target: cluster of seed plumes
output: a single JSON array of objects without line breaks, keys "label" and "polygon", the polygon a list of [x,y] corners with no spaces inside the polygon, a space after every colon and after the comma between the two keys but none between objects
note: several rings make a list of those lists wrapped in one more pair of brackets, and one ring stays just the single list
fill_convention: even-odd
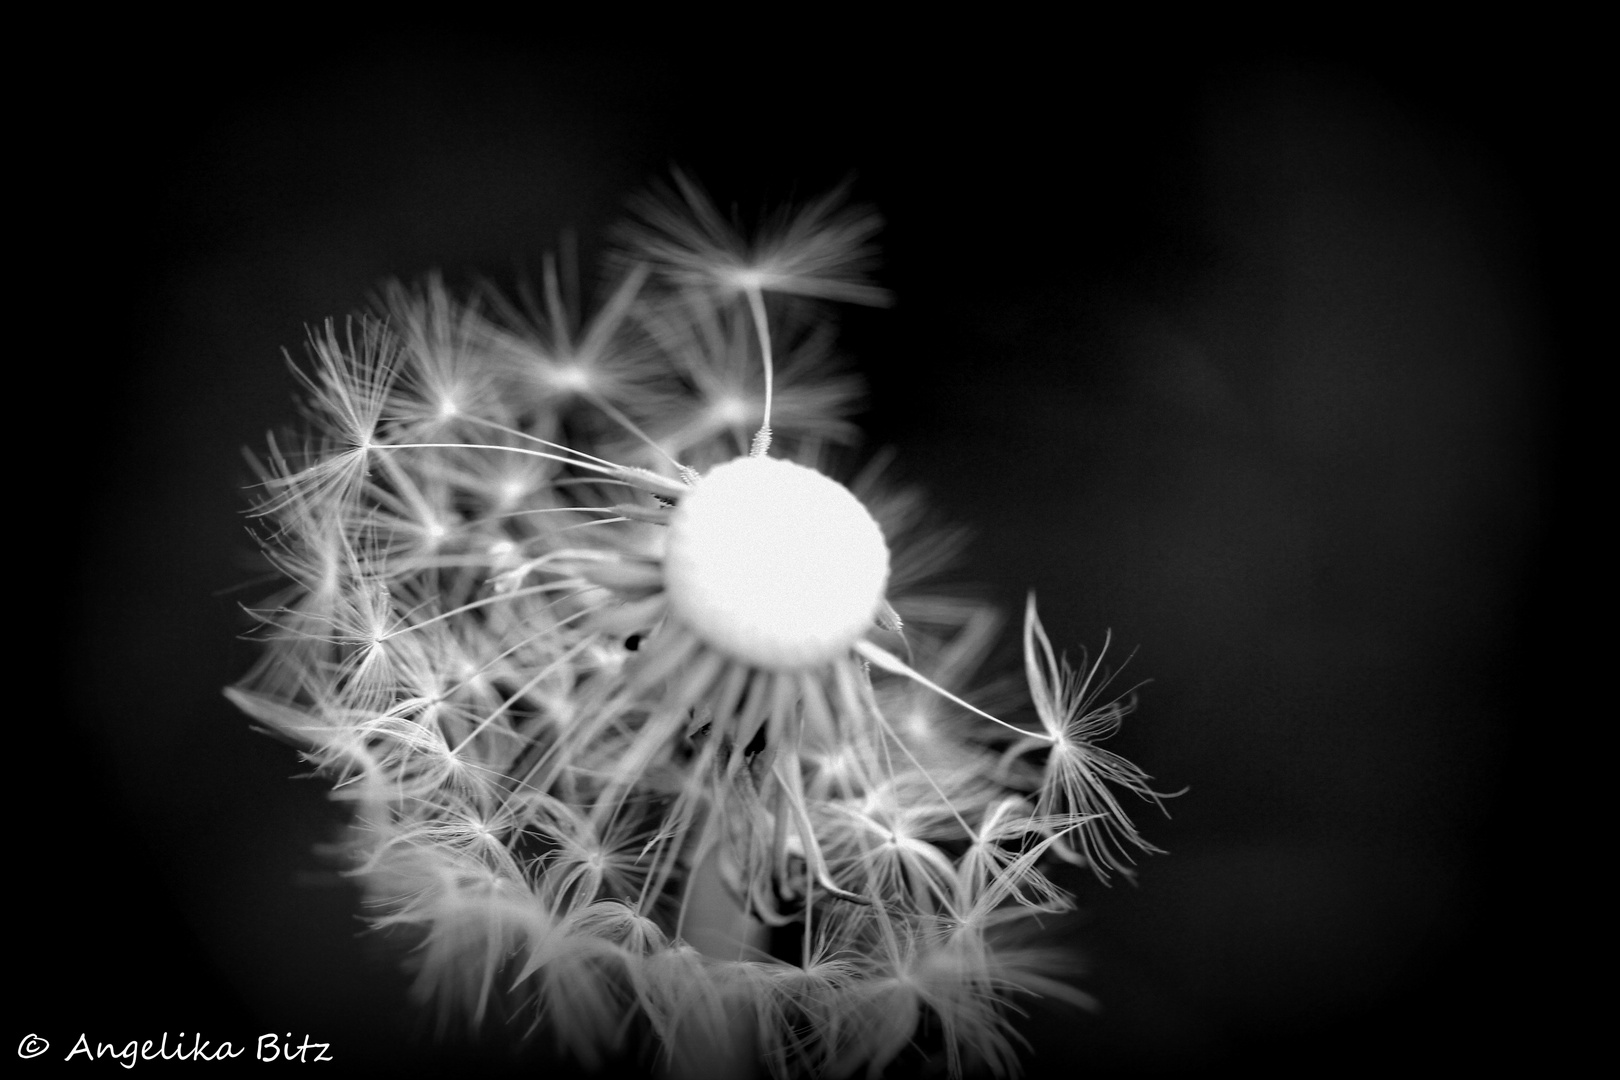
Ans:
[{"label": "cluster of seed plumes", "polygon": [[373,314],[316,331],[300,374],[312,433],[298,446],[275,440],[261,460],[253,527],[285,586],[254,611],[267,644],[260,663],[229,695],[253,720],[296,743],[353,811],[342,852],[375,924],[408,937],[417,993],[445,1015],[545,1037],[587,1066],[609,1062],[631,1038],[679,1071],[709,1057],[764,1064],[776,1076],[874,1075],[915,1042],[936,1046],[951,1070],[1017,1071],[1009,1009],[1019,993],[1085,1001],[1062,977],[1066,959],[1027,931],[1071,902],[1042,871],[1057,859],[1088,866],[1105,879],[1150,847],[1119,807],[1116,790],[1157,801],[1142,771],[1100,746],[1130,706],[1107,696],[1098,663],[1071,668],[1056,656],[1030,602],[1023,630],[1029,700],[975,680],[1001,622],[986,604],[928,590],[956,537],[932,524],[917,497],[868,470],[844,485],[827,474],[832,454],[851,441],[859,384],[834,363],[828,333],[838,303],[884,303],[868,276],[875,219],[828,197],[744,236],[680,177],[671,189],[642,199],[613,247],[595,304],[555,261],[526,303],[453,298],[439,281],[387,290]]}]

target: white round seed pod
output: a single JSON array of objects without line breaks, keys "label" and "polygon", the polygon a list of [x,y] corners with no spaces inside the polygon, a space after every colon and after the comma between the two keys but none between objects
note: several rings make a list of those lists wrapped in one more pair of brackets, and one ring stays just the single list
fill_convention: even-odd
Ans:
[{"label": "white round seed pod", "polygon": [[848,489],[811,468],[773,457],[743,457],[717,465],[680,499],[671,519],[664,561],[665,585],[671,612],[703,641],[736,660],[771,671],[796,671],[821,665],[846,652],[869,627],[884,596],[889,567],[888,548],[876,520]]}]

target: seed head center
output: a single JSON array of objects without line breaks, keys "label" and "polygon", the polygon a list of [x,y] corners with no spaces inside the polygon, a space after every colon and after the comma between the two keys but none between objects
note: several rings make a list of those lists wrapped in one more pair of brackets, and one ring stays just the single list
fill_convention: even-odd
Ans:
[{"label": "seed head center", "polygon": [[848,489],[815,470],[782,459],[745,456],[716,466],[682,497],[672,517],[665,555],[665,585],[672,613],[706,643],[737,660],[772,671],[801,670],[826,663],[846,652],[870,626],[884,595],[889,570],[887,545],[874,518]]}]

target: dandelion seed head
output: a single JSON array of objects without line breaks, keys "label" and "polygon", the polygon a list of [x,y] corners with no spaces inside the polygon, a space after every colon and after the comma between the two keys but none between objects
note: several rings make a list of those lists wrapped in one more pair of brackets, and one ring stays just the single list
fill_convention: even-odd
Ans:
[{"label": "dandelion seed head", "polygon": [[817,471],[783,459],[746,456],[715,467],[680,501],[671,522],[663,566],[671,611],[701,639],[732,658],[770,671],[793,671],[822,665],[845,653],[870,626],[883,596],[889,568],[888,548],[878,523],[848,489]]},{"label": "dandelion seed head", "polygon": [[[663,1041],[664,1061],[687,1062],[731,1039],[778,1080],[878,1075],[928,1023],[942,1039],[952,1080],[976,1062],[1001,1077],[1015,1072],[1010,995],[1031,992],[1079,1003],[1047,944],[1006,933],[1073,904],[1041,867],[1055,858],[1088,864],[1104,879],[1153,847],[1132,826],[1115,791],[1159,802],[1144,773],[1105,747],[1131,702],[1102,703],[1107,676],[1063,664],[1029,605],[1024,636],[1027,694],[978,676],[1001,621],[984,603],[941,595],[929,584],[960,549],[960,532],[934,522],[918,492],[889,490],[876,463],[844,486],[820,453],[859,435],[848,418],[861,386],[834,354],[829,302],[886,303],[888,295],[869,279],[877,217],[832,195],[741,232],[684,176],[669,193],[640,204],[603,298],[586,295],[574,267],[548,258],[540,295],[452,297],[439,278],[387,290],[379,314],[315,333],[304,384],[311,436],[269,448],[254,523],[268,561],[288,580],[257,610],[269,652],[228,696],[259,725],[299,744],[352,816],[337,853],[364,890],[373,924],[412,936],[417,995],[451,1017],[549,1037],[588,1068],[603,1065],[638,1030]],[[992,713],[1034,706],[1020,726]]]}]

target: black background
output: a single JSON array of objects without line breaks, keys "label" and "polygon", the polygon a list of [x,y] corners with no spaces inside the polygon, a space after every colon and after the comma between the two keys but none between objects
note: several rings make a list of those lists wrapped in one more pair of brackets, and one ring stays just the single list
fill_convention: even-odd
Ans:
[{"label": "black background", "polygon": [[[1054,641],[1073,652],[1112,636],[1145,690],[1115,747],[1185,796],[1138,822],[1168,854],[1145,861],[1136,887],[1073,880],[1084,914],[1052,934],[1082,950],[1098,1014],[1032,1009],[1035,1076],[1244,1069],[1289,1074],[1502,1057],[1552,1037],[1567,989],[1537,964],[1573,916],[1549,917],[1543,897],[1575,889],[1553,847],[1582,826],[1564,799],[1568,683],[1566,504],[1576,224],[1582,214],[1578,66],[1528,32],[1486,43],[1313,35],[1287,47],[1148,24],[1126,33],[1068,26],[966,27],[930,38],[854,25],[766,26],[741,20],[709,35],[388,32],[170,37],[153,28],[61,60],[68,75],[34,98],[24,139],[42,189],[18,207],[20,232],[42,237],[22,369],[60,389],[19,393],[26,437],[17,521],[41,603],[62,677],[14,712],[20,773],[11,885],[25,912],[14,1024],[65,1053],[79,1033],[115,1043],[184,1031],[249,1044],[266,1031],[329,1043],[342,1071],[503,1058],[419,1038],[389,953],[358,933],[352,897],[311,851],[339,819],[288,748],[256,733],[219,695],[253,657],[238,604],[254,598],[241,449],[294,417],[282,348],[298,352],[306,325],[362,307],[382,280],[441,270],[453,284],[530,275],[564,228],[577,229],[587,253],[631,193],[680,164],[746,216],[844,180],[885,215],[883,280],[900,298],[891,311],[847,313],[844,345],[869,381],[868,448],[896,447],[900,472],[978,536],[962,575],[1015,613],[1033,588]],[[44,658],[17,672],[24,687],[51,677]]]}]

